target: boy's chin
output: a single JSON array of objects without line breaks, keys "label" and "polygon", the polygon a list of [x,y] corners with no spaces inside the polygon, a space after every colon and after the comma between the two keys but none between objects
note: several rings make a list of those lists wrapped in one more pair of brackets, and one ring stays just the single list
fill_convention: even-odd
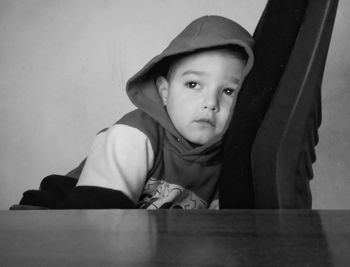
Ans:
[{"label": "boy's chin", "polygon": [[220,140],[220,137],[217,135],[213,136],[199,136],[201,137],[187,139],[187,140],[191,145],[196,147],[204,145],[212,142],[216,142]]}]

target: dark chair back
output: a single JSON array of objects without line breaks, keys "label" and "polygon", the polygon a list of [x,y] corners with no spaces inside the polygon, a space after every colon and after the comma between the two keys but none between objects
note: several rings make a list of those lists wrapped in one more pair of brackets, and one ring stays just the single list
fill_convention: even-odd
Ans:
[{"label": "dark chair back", "polygon": [[224,160],[220,178],[220,208],[262,208],[266,209],[279,208],[311,208],[311,197],[309,181],[313,176],[312,169],[312,164],[316,159],[314,148],[318,141],[317,130],[321,123],[321,101],[320,92],[324,68],[337,8],[338,0],[269,0],[254,34],[256,41],[255,55],[256,59],[254,67],[244,83],[237,105],[226,136],[224,154]]}]

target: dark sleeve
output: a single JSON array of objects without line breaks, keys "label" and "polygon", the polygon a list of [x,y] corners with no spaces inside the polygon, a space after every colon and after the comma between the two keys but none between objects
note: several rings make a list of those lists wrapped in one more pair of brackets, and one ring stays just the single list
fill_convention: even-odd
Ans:
[{"label": "dark sleeve", "polygon": [[131,209],[136,208],[134,204],[125,194],[120,191],[111,189],[93,186],[80,186],[76,187],[77,179],[71,177],[58,175],[51,175],[44,178],[41,183],[39,190],[29,190],[23,193],[23,196],[19,204],[23,206],[33,206],[51,209]]},{"label": "dark sleeve", "polygon": [[62,206],[66,197],[68,196],[77,183],[77,179],[71,177],[59,175],[50,175],[44,178],[43,178],[40,184],[39,190],[29,190],[24,192],[21,200],[20,201],[19,205],[33,206],[46,208],[51,209],[60,209]]},{"label": "dark sleeve", "polygon": [[121,191],[105,188],[93,186],[79,186],[74,188],[66,198],[64,204],[62,208],[65,209],[134,209],[135,207],[134,203],[123,193]]}]

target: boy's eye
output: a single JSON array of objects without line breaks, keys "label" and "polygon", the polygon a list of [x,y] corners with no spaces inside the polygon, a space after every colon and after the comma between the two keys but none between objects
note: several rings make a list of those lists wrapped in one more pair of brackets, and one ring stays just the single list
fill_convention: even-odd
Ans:
[{"label": "boy's eye", "polygon": [[187,82],[186,85],[187,87],[191,89],[195,89],[198,88],[199,84],[197,82],[189,81],[191,82]]},{"label": "boy's eye", "polygon": [[226,95],[230,96],[234,94],[235,90],[236,89],[229,88],[225,88],[224,90],[223,88],[223,93]]}]

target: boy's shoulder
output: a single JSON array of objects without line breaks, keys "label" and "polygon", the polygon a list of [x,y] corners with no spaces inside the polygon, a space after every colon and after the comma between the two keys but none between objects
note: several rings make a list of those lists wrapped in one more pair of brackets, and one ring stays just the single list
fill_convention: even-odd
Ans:
[{"label": "boy's shoulder", "polygon": [[159,139],[163,138],[164,134],[164,130],[162,126],[155,120],[153,118],[143,111],[139,109],[136,109],[126,114],[119,120],[114,124],[121,124],[129,126],[137,129],[144,133],[150,140],[152,144],[152,145],[157,144],[159,143]]},{"label": "boy's shoulder", "polygon": [[140,109],[136,109],[126,114],[114,124],[124,124],[133,127],[137,128],[150,127],[159,127],[157,122],[150,116],[146,113]]}]

